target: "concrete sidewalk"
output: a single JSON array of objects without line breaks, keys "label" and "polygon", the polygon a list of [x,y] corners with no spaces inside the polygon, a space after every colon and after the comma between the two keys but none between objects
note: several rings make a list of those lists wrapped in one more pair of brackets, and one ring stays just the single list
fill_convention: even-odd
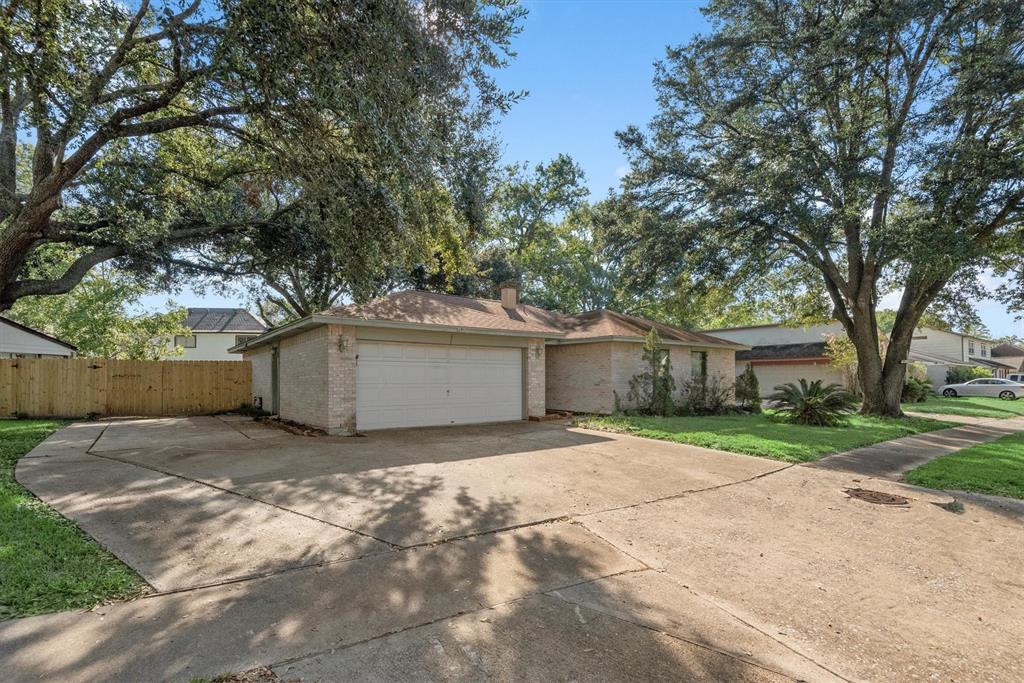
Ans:
[{"label": "concrete sidewalk", "polygon": [[829,456],[805,465],[809,467],[847,472],[872,477],[897,480],[908,471],[939,457],[976,445],[988,442],[1024,430],[1024,417],[1005,419],[994,419],[962,425],[952,428],[905,437]]}]

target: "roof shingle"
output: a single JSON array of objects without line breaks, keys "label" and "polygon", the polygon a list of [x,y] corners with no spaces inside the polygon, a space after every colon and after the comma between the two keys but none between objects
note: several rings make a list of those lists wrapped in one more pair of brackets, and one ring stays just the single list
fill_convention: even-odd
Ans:
[{"label": "roof shingle", "polygon": [[665,340],[697,344],[744,346],[733,342],[698,333],[682,330],[651,321],[603,309],[575,315],[567,315],[529,305],[519,304],[513,309],[505,309],[498,300],[472,298],[414,290],[395,293],[364,304],[350,304],[329,309],[323,314],[346,318],[518,332],[535,332],[543,336],[563,337],[568,340],[580,340],[613,337],[643,338],[654,326]]},{"label": "roof shingle", "polygon": [[204,333],[217,332],[233,332],[262,333],[268,328],[246,310],[241,308],[188,308],[185,324],[192,332]]}]

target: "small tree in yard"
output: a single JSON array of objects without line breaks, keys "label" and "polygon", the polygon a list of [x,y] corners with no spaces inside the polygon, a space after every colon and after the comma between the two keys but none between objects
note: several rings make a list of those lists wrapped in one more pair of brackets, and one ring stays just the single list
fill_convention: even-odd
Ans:
[{"label": "small tree in yard", "polygon": [[753,411],[760,411],[760,392],[758,380],[752,366],[748,364],[745,370],[736,378],[735,387],[735,393],[736,399],[743,408]]},{"label": "small tree in yard", "polygon": [[636,405],[638,410],[645,413],[657,415],[671,415],[674,410],[672,395],[676,385],[671,374],[671,363],[668,350],[664,346],[656,329],[652,328],[644,340],[642,357],[647,366],[645,371],[634,376],[629,382],[630,388],[627,396],[628,400]]}]

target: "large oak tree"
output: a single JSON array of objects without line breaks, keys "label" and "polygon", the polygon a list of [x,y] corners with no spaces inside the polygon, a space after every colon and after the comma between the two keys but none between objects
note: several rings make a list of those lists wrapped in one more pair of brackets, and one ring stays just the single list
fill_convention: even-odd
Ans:
[{"label": "large oak tree", "polygon": [[[376,262],[424,225],[424,197],[458,170],[460,149],[486,131],[493,113],[503,110],[516,96],[497,90],[489,74],[503,62],[523,11],[511,0],[380,0],[342,3],[323,0],[203,0],[123,3],[115,0],[3,0],[0,4],[0,312],[24,296],[68,293],[93,266],[114,258],[122,272],[190,271],[190,257],[211,244],[229,248],[238,239],[266,254],[295,252],[296,245],[317,243],[300,237],[305,225],[331,226],[317,237],[346,252],[351,262]],[[31,149],[29,180],[18,183],[19,153]],[[52,263],[63,262],[62,272],[50,277]]]},{"label": "large oak tree", "polygon": [[[647,133],[633,127],[619,136],[633,163],[626,185],[629,198],[663,218],[641,230],[623,230],[617,237],[618,249],[642,253],[635,261],[648,279],[671,277],[676,272],[723,282],[741,272],[746,279],[783,271],[795,262],[812,267],[826,288],[835,318],[841,322],[856,349],[866,414],[901,415],[900,397],[913,330],[928,307],[974,285],[982,269],[1024,257],[1024,130],[1024,6],[1017,0],[821,0],[714,0],[706,10],[712,31],[668,52],[655,77],[660,110]],[[882,294],[903,291],[884,353],[879,352],[876,307]]]}]

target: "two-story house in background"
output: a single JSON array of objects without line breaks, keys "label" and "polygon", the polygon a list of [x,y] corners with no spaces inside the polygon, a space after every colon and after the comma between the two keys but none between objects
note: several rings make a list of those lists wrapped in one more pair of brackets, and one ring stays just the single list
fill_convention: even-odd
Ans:
[{"label": "two-story house in background", "polygon": [[[845,337],[845,331],[839,322],[801,327],[788,327],[776,324],[709,330],[707,334],[752,346],[750,350],[736,352],[736,370],[738,375],[750,365],[757,375],[762,395],[772,394],[774,386],[803,378],[847,385],[852,378],[841,368],[834,367],[827,352],[827,340],[832,337]],[[1021,349],[1007,348],[983,337],[929,328],[917,328],[912,339],[909,361],[922,364],[926,367],[928,380],[936,388],[946,383],[946,374],[950,368],[959,366],[978,367],[991,371],[994,377],[1001,377],[1020,369],[1024,357],[1015,360],[1011,354]]]},{"label": "two-story house in background", "polygon": [[266,331],[267,326],[243,308],[188,308],[185,326],[191,331],[191,335],[177,335],[173,344],[181,350],[180,355],[166,356],[165,360],[240,360],[237,354],[228,353],[227,349],[241,343]]}]

